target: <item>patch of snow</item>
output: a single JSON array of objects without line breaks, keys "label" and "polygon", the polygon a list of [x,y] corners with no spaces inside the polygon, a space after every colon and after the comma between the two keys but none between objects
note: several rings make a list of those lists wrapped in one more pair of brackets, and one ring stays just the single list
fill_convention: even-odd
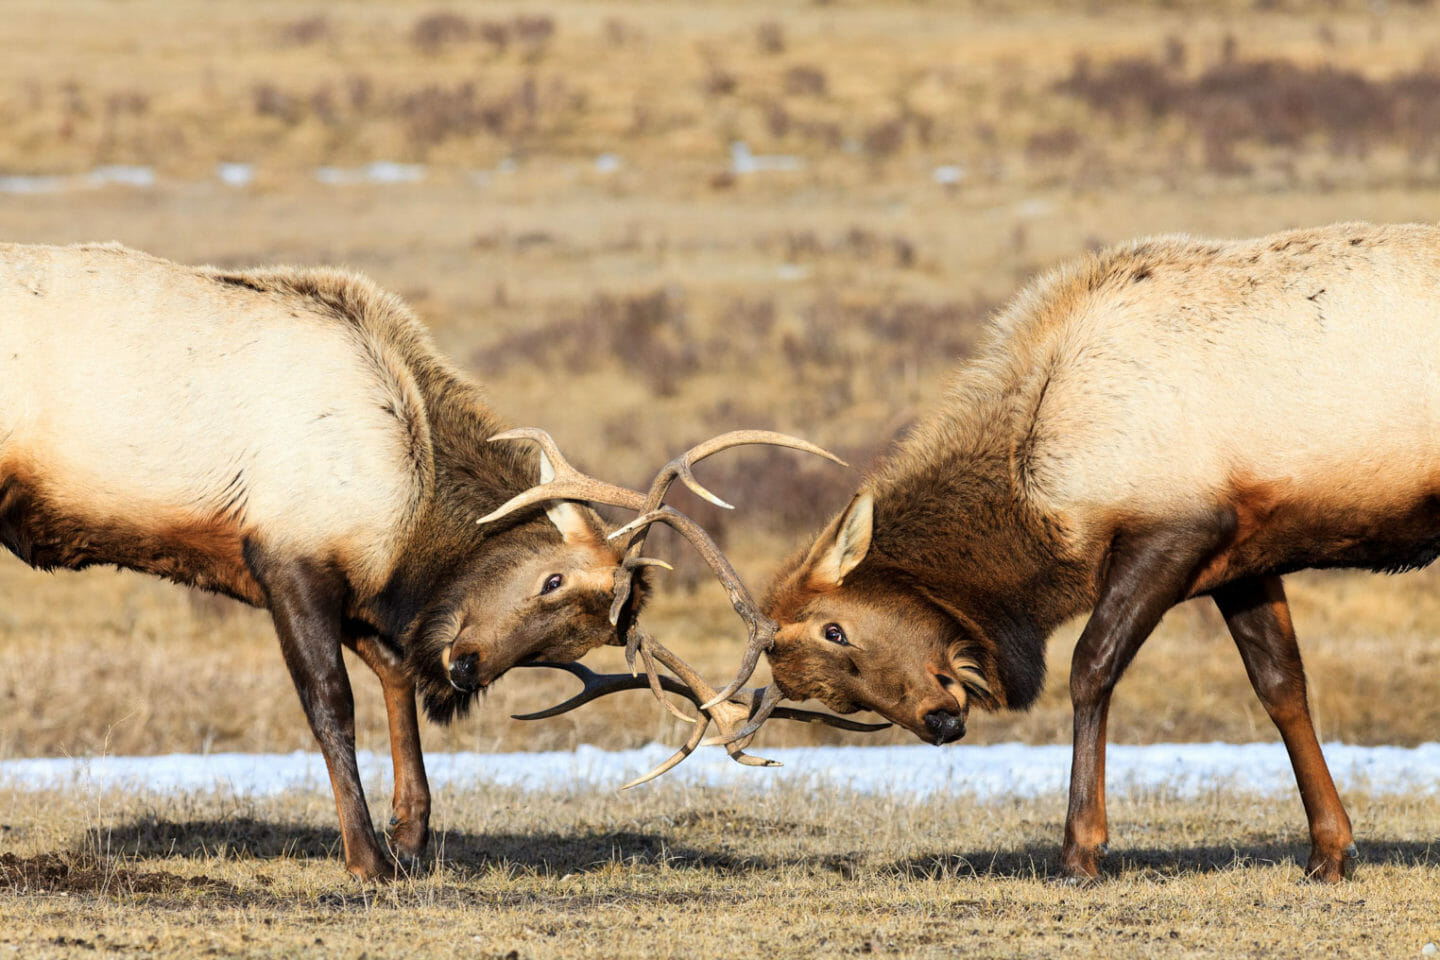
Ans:
[{"label": "patch of snow", "polygon": [[0,175],[0,193],[19,194],[39,194],[98,188],[110,185],[117,185],[135,188],[149,188],[156,185],[157,178],[153,168],[147,166],[107,165],[97,167],[85,174],[65,176],[53,175]]},{"label": "patch of snow", "polygon": [[786,155],[753,155],[745,141],[735,141],[731,146],[731,169],[737,176],[770,171],[795,171],[803,168],[803,162],[799,157]]},{"label": "patch of snow", "polygon": [[225,185],[238,188],[249,185],[254,180],[254,168],[252,164],[242,163],[219,163],[216,168],[216,176]]},{"label": "patch of snow", "polygon": [[57,192],[66,189],[66,179],[58,176],[42,175],[0,175],[0,193],[19,194],[35,194]]},{"label": "patch of snow", "polygon": [[[940,748],[923,746],[775,748],[758,750],[759,755],[782,761],[783,768],[758,771],[738,766],[719,749],[698,752],[664,778],[690,786],[771,788],[788,783],[912,797],[959,794],[985,799],[1062,795],[1067,787],[1071,752],[1069,746],[1000,745]],[[228,754],[125,757],[18,759],[0,762],[0,785],[34,789],[80,784],[100,789],[126,789],[170,793],[222,789],[242,795],[270,795],[294,789],[326,791],[329,784],[323,759],[316,753]],[[1159,792],[1193,797],[1217,788],[1280,795],[1296,790],[1288,758],[1282,744],[1211,744],[1111,745],[1107,753],[1107,782],[1112,794]],[[431,784],[437,787],[494,785],[534,791],[553,789],[614,789],[665,760],[673,748],[654,743],[642,749],[612,752],[584,745],[571,752],[485,754],[477,753],[430,754],[425,758]],[[1381,794],[1434,794],[1440,784],[1440,744],[1432,743],[1413,748],[1328,745],[1323,749],[1339,788]],[[390,756],[362,750],[358,758],[366,782],[390,780]]]},{"label": "patch of snow", "polygon": [[427,170],[423,164],[404,164],[391,161],[376,161],[360,167],[350,168],[323,166],[315,169],[313,175],[316,180],[324,184],[336,186],[346,186],[364,183],[394,184],[420,182],[426,178]]},{"label": "patch of snow", "polygon": [[936,167],[932,173],[932,178],[935,183],[948,186],[957,184],[964,178],[965,174],[963,167],[956,165],[942,165]]},{"label": "patch of snow", "polygon": [[377,183],[411,183],[423,181],[427,173],[426,166],[418,164],[406,164],[387,161],[379,161],[368,164],[364,169],[365,175],[369,181]]},{"label": "patch of snow", "polygon": [[109,165],[95,168],[88,175],[89,183],[95,186],[114,184],[137,188],[152,188],[156,182],[156,175],[153,168],[147,166]]}]

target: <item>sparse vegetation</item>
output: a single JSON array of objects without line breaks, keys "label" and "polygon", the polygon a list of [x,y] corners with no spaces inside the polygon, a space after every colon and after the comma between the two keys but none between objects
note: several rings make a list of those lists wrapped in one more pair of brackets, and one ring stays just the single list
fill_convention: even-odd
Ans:
[{"label": "sparse vegetation", "polygon": [[304,793],[263,800],[207,795],[164,800],[146,795],[0,794],[0,803],[26,826],[0,856],[0,946],[28,957],[72,956],[81,951],[268,956],[656,957],[706,955],[802,957],[872,954],[916,957],[1140,954],[1183,957],[1292,955],[1298,949],[1331,957],[1414,956],[1436,936],[1433,889],[1440,869],[1430,845],[1436,802],[1356,799],[1352,810],[1371,828],[1359,881],[1337,888],[1298,884],[1304,841],[1293,803],[1218,794],[1193,801],[1148,797],[1113,802],[1113,878],[1083,891],[1057,884],[1054,831],[1062,800],[978,804],[962,796],[928,804],[862,796],[686,791],[662,785],[644,794],[535,795],[500,789],[447,791],[438,814],[437,859],[410,880],[364,889],[339,876],[326,796]]},{"label": "sparse vegetation", "polygon": [[[16,0],[0,41],[0,174],[79,174],[100,163],[156,165],[158,185],[3,195],[0,237],[34,242],[114,239],[187,263],[337,263],[362,269],[412,302],[449,356],[475,370],[510,420],[547,426],[583,469],[636,484],[678,448],[728,428],[766,426],[808,436],[863,468],[942,390],[947,369],[971,349],[988,312],[1038,271],[1106,244],[1157,231],[1239,236],[1344,219],[1440,221],[1440,22],[1433,3],[1279,2],[1172,0],[1160,5],[773,3],[446,5],[375,2],[311,9],[274,1],[200,6],[145,0],[66,11],[42,0]],[[1156,797],[1113,806],[1119,879],[1082,892],[1049,885],[1065,798],[977,807],[962,798],[921,806],[854,798],[794,798],[762,805],[663,785],[620,798],[457,792],[437,799],[445,866],[411,883],[364,893],[342,881],[329,799],[127,798],[0,792],[0,946],[38,957],[92,947],[223,954],[593,954],[878,952],[989,955],[1088,953],[1411,955],[1434,939],[1436,799],[1350,801],[1369,861],[1357,883],[1329,891],[1294,887],[1303,821],[1293,797],[1253,805],[1224,791],[1187,805]],[[267,622],[237,604],[106,570],[50,577],[0,557],[0,756],[314,748]],[[1322,740],[1416,744],[1440,731],[1440,570],[1391,578],[1339,572],[1288,580]],[[1114,742],[1274,739],[1215,611],[1197,602],[1170,615],[1119,688],[1109,725]],[[856,476],[783,451],[734,451],[700,466],[701,479],[739,507],[733,514],[676,496],[718,534],[752,583],[849,495]],[[539,725],[505,719],[572,692],[573,678],[517,670],[461,725],[423,728],[427,749],[545,749],[682,740],[679,726],[639,691]],[[732,670],[740,631],[719,588],[665,530],[654,549],[678,560],[646,621],[715,678]],[[970,740],[1068,743],[1067,665],[1075,626],[1052,642],[1049,688],[1030,714],[972,718]],[[333,187],[313,181],[314,165],[424,161],[421,182]],[[384,748],[379,686],[355,670],[360,746]],[[759,745],[907,740],[775,727]],[[736,140],[756,155],[795,156],[798,170],[744,172],[731,159]],[[255,183],[240,190],[214,180],[217,161],[253,163]]]}]

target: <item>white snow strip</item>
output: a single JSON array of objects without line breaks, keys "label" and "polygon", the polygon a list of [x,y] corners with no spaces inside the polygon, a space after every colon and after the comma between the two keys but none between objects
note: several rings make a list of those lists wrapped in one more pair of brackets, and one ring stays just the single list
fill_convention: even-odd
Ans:
[{"label": "white snow strip", "polygon": [[[866,793],[923,797],[936,794],[962,794],[987,799],[1063,794],[1069,779],[1070,747],[1006,744],[936,749],[923,746],[774,748],[758,751],[785,764],[777,769],[740,768],[719,749],[702,750],[666,776],[666,781],[694,786],[766,789],[785,784],[832,787]],[[0,786],[27,789],[81,786],[166,793],[220,790],[242,795],[270,795],[293,789],[329,792],[323,759],[316,753],[226,754],[7,760],[0,763]],[[1111,793],[1157,792],[1191,797],[1217,788],[1274,794],[1295,790],[1289,760],[1281,744],[1207,744],[1111,745],[1107,757],[1107,779]],[[554,789],[614,789],[662,761],[673,748],[654,743],[642,749],[612,752],[584,745],[572,752],[482,754],[474,753],[431,754],[425,758],[431,784],[438,788],[495,785],[535,791]],[[1434,794],[1440,784],[1440,744],[1428,743],[1415,748],[1326,745],[1324,751],[1340,790],[1380,794]],[[366,783],[389,783],[389,755],[362,751],[358,760]]]},{"label": "white snow strip", "polygon": [[757,155],[752,153],[744,141],[735,141],[731,146],[731,166],[733,174],[742,175],[772,171],[798,171],[805,165],[799,157],[787,155]]},{"label": "white snow strip", "polygon": [[156,187],[157,177],[153,168],[146,166],[116,165],[98,166],[84,175],[54,175],[0,174],[0,193],[15,194],[46,194],[117,185],[140,189]]},{"label": "white snow strip", "polygon": [[328,166],[317,167],[313,172],[314,179],[323,184],[334,186],[347,186],[365,183],[390,184],[415,183],[425,180],[428,171],[424,165],[399,163],[391,161],[377,161],[355,168]]},{"label": "white snow strip", "polygon": [[255,171],[253,164],[246,163],[224,162],[216,165],[216,177],[227,186],[238,188],[248,186],[254,181]]}]

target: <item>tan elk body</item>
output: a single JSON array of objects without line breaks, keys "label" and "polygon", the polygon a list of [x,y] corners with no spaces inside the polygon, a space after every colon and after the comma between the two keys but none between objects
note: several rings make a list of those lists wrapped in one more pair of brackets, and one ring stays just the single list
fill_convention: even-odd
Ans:
[{"label": "tan elk body", "polygon": [[1394,572],[1427,564],[1440,552],[1440,231],[1433,227],[1344,224],[1229,243],[1168,236],[1137,241],[1086,258],[1037,281],[1000,312],[987,346],[960,369],[945,397],[865,480],[851,505],[777,573],[763,607],[779,624],[769,656],[777,685],[790,698],[817,697],[836,710],[874,709],[926,739],[944,742],[962,736],[969,706],[1025,708],[1043,684],[1045,639],[1066,618],[1092,611],[1074,654],[1075,753],[1063,865],[1073,877],[1094,876],[1107,839],[1103,786],[1105,719],[1113,685],[1167,608],[1197,594],[1214,597],[1236,640],[1253,684],[1287,744],[1311,823],[1311,875],[1338,880],[1352,858],[1351,829],[1319,750],[1308,713],[1303,671],[1279,575],[1300,568],[1346,566]]},{"label": "tan elk body", "polygon": [[430,804],[416,724],[417,685],[432,716],[442,721],[466,709],[474,692],[526,659],[570,660],[601,643],[621,641],[644,591],[619,617],[610,610],[623,552],[591,510],[572,503],[550,503],[482,528],[475,522],[541,479],[537,458],[520,444],[486,442],[503,428],[476,386],[443,360],[406,306],[360,277],[339,271],[286,269],[241,272],[185,267],[114,245],[57,247],[0,245],[0,544],[44,570],[112,563],[227,594],[271,611],[292,676],[331,773],[349,870],[365,878],[389,872],[369,821],[355,763],[352,697],[340,650],[349,645],[382,679],[397,779],[392,841],[399,853],[414,857],[425,847]]},{"label": "tan elk body", "polygon": [[[187,269],[114,246],[60,248],[8,245],[0,247],[0,353],[5,359],[0,401],[0,476],[87,530],[87,538],[112,537],[118,549],[141,552],[157,530],[181,531],[209,568],[151,570],[193,577],[256,604],[264,600],[241,555],[242,538],[252,535],[283,550],[335,559],[360,592],[376,592],[385,582],[435,480],[424,398],[395,339],[394,318],[378,311],[341,325],[313,300],[284,291],[280,276],[266,295],[238,275]],[[174,564],[135,555],[126,565]],[[334,277],[335,290],[344,293],[344,278]]]}]

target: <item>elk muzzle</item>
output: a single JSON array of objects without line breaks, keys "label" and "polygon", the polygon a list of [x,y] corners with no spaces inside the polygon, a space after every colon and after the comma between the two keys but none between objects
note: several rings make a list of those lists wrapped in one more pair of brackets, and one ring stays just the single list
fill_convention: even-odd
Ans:
[{"label": "elk muzzle", "polygon": [[480,688],[480,657],[478,653],[470,652],[451,659],[448,672],[451,684],[463,692],[473,692]]},{"label": "elk muzzle", "polygon": [[923,720],[925,729],[930,739],[937,746],[956,741],[964,737],[966,731],[965,718],[962,714],[946,710],[932,710],[924,715]]}]

